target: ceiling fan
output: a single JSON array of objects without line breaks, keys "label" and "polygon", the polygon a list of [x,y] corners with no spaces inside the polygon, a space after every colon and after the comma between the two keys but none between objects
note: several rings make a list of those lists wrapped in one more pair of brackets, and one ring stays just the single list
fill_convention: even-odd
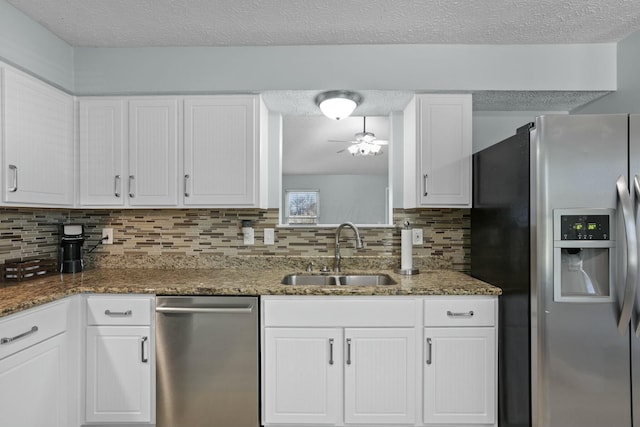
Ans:
[{"label": "ceiling fan", "polygon": [[351,142],[351,145],[341,150],[337,151],[338,154],[347,151],[354,156],[362,156],[382,154],[381,146],[388,145],[389,141],[385,140],[377,139],[375,134],[366,130],[366,117],[363,117],[363,131],[353,135],[355,139],[350,141],[334,140],[329,140],[329,142]]}]

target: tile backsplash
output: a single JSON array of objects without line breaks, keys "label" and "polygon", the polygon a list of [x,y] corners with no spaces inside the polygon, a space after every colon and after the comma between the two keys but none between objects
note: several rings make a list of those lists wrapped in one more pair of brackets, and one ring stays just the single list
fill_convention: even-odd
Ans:
[{"label": "tile backsplash", "polygon": [[[278,209],[261,210],[253,209],[212,209],[78,210],[26,208],[2,208],[0,212],[0,257],[2,262],[10,259],[43,256],[58,257],[58,226],[65,222],[84,224],[86,236],[85,249],[89,249],[99,241],[103,228],[109,227],[114,229],[114,245],[99,245],[86,259],[88,264],[105,267],[128,265],[166,267],[176,266],[188,268],[211,267],[229,264],[234,259],[251,258],[255,261],[263,258],[314,259],[320,264],[330,262],[334,252],[335,229],[329,228],[314,229],[278,228]],[[470,267],[470,211],[466,209],[422,209],[408,210],[396,209],[394,213],[394,221],[397,225],[408,219],[412,226],[424,230],[424,244],[414,247],[414,264],[421,268],[449,268],[460,271],[468,271]],[[375,259],[383,267],[392,268],[400,262],[400,233],[398,228],[362,228],[361,233],[365,241],[365,249],[355,251],[350,229],[343,231],[342,253],[345,258],[343,265],[356,264],[360,261]],[[253,246],[244,246],[240,220],[253,220],[256,238]],[[263,245],[264,228],[275,228],[275,245]]]}]

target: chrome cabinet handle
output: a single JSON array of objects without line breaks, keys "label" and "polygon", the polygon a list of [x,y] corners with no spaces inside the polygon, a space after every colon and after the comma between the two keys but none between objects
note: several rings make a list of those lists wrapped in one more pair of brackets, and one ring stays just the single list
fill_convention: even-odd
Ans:
[{"label": "chrome cabinet handle", "polygon": [[26,337],[35,333],[39,330],[37,326],[33,326],[31,329],[25,332],[12,337],[5,337],[1,339],[0,340],[0,345],[3,344],[7,344]]},{"label": "chrome cabinet handle", "polygon": [[148,363],[148,358],[145,354],[145,344],[148,340],[148,338],[149,337],[145,336],[141,338],[141,362],[144,363]]},{"label": "chrome cabinet handle", "polygon": [[129,197],[134,199],[135,195],[133,192],[133,181],[135,180],[135,176],[133,175],[129,175]]},{"label": "chrome cabinet handle", "polygon": [[10,192],[16,192],[18,189],[18,169],[16,165],[8,164],[8,169],[14,173],[12,173],[13,177],[13,183],[12,187],[9,187],[8,190]]},{"label": "chrome cabinet handle", "polygon": [[347,340],[346,338],[347,350],[347,356],[346,363],[347,365],[351,365],[351,340],[349,337]]},{"label": "chrome cabinet handle", "polygon": [[[627,265],[625,277],[625,287],[622,306],[618,323],[618,330],[621,335],[625,334],[630,323],[635,298],[638,274],[638,258],[637,237],[633,209],[624,176],[621,175],[617,180],[616,185],[618,198],[621,204],[622,210],[627,248]],[[640,184],[636,179],[634,185],[636,194],[640,194]]]},{"label": "chrome cabinet handle", "polygon": [[114,180],[114,195],[119,198],[121,196],[120,189],[121,175],[115,175]]},{"label": "chrome cabinet handle", "polygon": [[329,360],[329,364],[332,365],[334,364],[334,355],[333,357],[334,349],[334,340],[335,339],[331,338],[329,340],[329,349],[330,355]]},{"label": "chrome cabinet handle", "polygon": [[427,350],[427,354],[426,363],[427,365],[431,365],[432,363],[432,340],[431,338],[427,338],[426,340]]},{"label": "chrome cabinet handle", "polygon": [[427,196],[428,194],[428,189],[427,191],[428,185],[427,187],[428,181],[428,174],[424,174],[423,177],[423,196]]},{"label": "chrome cabinet handle", "polygon": [[113,312],[107,309],[106,311],[105,309],[105,315],[115,317],[127,317],[132,315],[132,310],[128,310],[121,312]]},{"label": "chrome cabinet handle", "polygon": [[449,310],[447,310],[446,314],[450,317],[472,317],[474,316],[474,312],[473,311],[463,312],[453,312]]},{"label": "chrome cabinet handle", "polygon": [[190,197],[190,194],[188,190],[188,182],[190,178],[190,176],[189,174],[185,174],[184,177],[184,196],[186,197]]}]

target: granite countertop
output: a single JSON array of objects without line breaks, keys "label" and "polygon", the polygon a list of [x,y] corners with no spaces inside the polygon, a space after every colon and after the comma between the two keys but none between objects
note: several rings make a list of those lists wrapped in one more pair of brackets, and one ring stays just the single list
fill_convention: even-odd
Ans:
[{"label": "granite countertop", "polygon": [[[279,284],[283,277],[295,271],[278,269],[93,269],[81,273],[53,275],[19,283],[6,283],[0,286],[0,317],[79,293],[131,293],[165,295],[368,295],[501,295],[501,289],[459,272],[448,270],[425,270],[414,276],[402,276],[389,271],[366,271],[366,273],[388,273],[398,284],[387,286],[293,286]],[[355,271],[346,271],[341,274],[358,273]]]}]

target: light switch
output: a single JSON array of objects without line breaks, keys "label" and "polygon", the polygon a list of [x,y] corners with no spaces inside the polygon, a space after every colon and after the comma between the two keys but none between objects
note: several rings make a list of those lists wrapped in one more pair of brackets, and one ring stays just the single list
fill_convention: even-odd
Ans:
[{"label": "light switch", "polygon": [[275,230],[272,228],[265,228],[264,231],[264,244],[267,245],[274,245],[275,243]]}]

